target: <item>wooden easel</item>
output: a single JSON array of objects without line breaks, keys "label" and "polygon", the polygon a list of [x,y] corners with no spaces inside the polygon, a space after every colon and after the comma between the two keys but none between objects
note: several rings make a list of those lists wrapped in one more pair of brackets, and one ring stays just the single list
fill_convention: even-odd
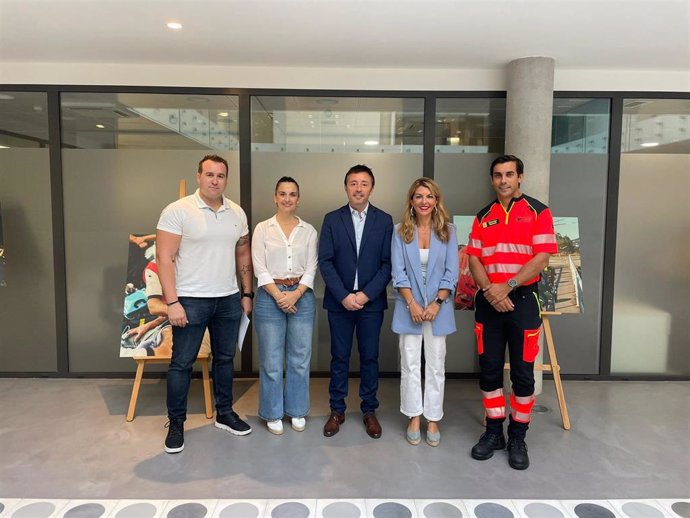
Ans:
[{"label": "wooden easel", "polygon": [[[569,431],[571,427],[568,413],[562,384],[560,374],[560,367],[558,363],[550,325],[549,318],[551,316],[561,315],[561,312],[553,311],[544,311],[541,313],[544,330],[545,342],[546,342],[550,361],[548,364],[534,364],[534,370],[548,372],[552,372],[555,384],[558,402],[562,418],[563,428]],[[504,369],[510,370],[510,364],[505,362]]]},{"label": "wooden easel", "polygon": [[[129,423],[134,419],[137,400],[143,376],[145,365],[150,364],[166,364],[170,363],[171,357],[167,356],[156,356],[152,357],[145,356],[141,357],[132,357],[137,364],[137,367],[131,396],[126,419]],[[197,362],[201,363],[202,375],[202,380],[204,396],[206,417],[210,420],[213,416],[209,371],[209,362],[212,356],[208,353],[200,353],[197,358]],[[180,180],[179,191],[179,198],[185,197],[186,187],[186,180]]]}]

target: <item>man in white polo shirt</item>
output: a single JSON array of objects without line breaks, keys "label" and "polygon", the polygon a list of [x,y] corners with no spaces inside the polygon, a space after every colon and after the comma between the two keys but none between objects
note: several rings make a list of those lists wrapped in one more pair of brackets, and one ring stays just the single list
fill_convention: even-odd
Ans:
[{"label": "man in white polo shirt", "polygon": [[[168,433],[165,442],[165,452],[178,453],[184,449],[183,424],[186,418],[187,398],[194,363],[198,354],[205,329],[209,328],[213,361],[213,386],[216,409],[215,426],[236,435],[248,435],[252,429],[232,409],[233,363],[241,315],[252,311],[252,270],[250,241],[246,215],[240,206],[223,196],[227,183],[228,165],[225,159],[216,155],[206,155],[199,163],[197,174],[198,189],[193,195],[185,197],[167,206],[163,211],[157,226],[156,255],[159,276],[168,308],[168,317],[173,327],[173,353],[167,376]],[[236,280],[239,274],[242,290],[241,294]]]}]

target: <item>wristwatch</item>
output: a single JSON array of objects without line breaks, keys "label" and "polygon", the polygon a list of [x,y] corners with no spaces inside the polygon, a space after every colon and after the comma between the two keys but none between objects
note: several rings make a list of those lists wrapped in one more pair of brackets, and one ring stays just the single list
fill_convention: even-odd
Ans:
[{"label": "wristwatch", "polygon": [[253,291],[251,292],[242,293],[241,297],[247,297],[251,299],[253,299],[255,294],[254,293]]},{"label": "wristwatch", "polygon": [[438,304],[438,305],[442,305],[445,301],[446,300],[439,297],[437,297],[434,302]]},{"label": "wristwatch", "polygon": [[508,286],[512,289],[511,290],[515,289],[518,285],[516,280],[513,278],[512,278],[507,281]]}]

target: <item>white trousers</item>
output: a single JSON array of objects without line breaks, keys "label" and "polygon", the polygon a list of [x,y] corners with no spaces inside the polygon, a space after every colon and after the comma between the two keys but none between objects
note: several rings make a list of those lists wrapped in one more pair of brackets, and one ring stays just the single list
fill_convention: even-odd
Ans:
[{"label": "white trousers", "polygon": [[[401,359],[401,401],[400,412],[409,417],[414,417],[422,415],[429,421],[440,421],[443,416],[443,406],[445,374],[446,336],[433,336],[431,322],[422,322],[422,335],[404,334],[399,335],[399,343]],[[424,348],[425,364],[425,381],[423,392],[421,382],[421,361],[422,343]]]}]

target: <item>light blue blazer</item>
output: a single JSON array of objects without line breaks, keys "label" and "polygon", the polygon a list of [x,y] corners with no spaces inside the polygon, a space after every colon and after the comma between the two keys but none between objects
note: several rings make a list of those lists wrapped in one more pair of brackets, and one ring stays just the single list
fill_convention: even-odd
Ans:
[{"label": "light blue blazer", "polygon": [[[392,280],[394,288],[410,288],[416,302],[424,307],[435,300],[439,289],[449,289],[451,294],[445,299],[436,318],[432,323],[432,331],[435,336],[445,336],[456,331],[453,295],[457,285],[459,266],[457,239],[455,225],[449,224],[449,241],[443,244],[432,231],[431,236],[426,288],[423,283],[417,234],[416,230],[412,241],[407,245],[398,233],[399,223],[394,228],[392,243]],[[413,322],[405,301],[401,294],[397,291],[391,330],[398,334],[422,334],[422,326]]]}]

